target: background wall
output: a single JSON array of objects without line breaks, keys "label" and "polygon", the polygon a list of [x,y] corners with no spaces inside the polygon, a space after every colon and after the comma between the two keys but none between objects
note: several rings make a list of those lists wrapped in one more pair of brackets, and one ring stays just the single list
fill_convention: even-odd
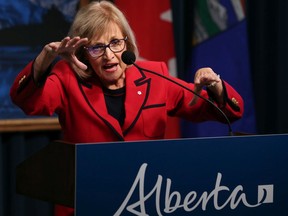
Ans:
[{"label": "background wall", "polygon": [[287,84],[288,76],[288,59],[287,55],[288,39],[288,17],[287,13],[288,5],[287,1],[281,0],[276,2],[255,0],[257,1],[247,1],[248,28],[250,48],[251,64],[255,103],[258,131],[260,133],[287,133],[288,129],[287,119],[288,121],[288,102],[287,104],[288,88]]},{"label": "background wall", "polygon": [[[288,5],[288,1],[282,0],[273,2],[266,0],[255,0],[246,2],[247,8],[247,18],[249,50],[249,54],[253,92],[253,98],[255,102],[255,111],[257,128],[257,132],[261,134],[276,133],[287,133],[288,129],[288,116],[287,112],[288,108],[287,69],[288,69],[286,51],[288,47],[287,39],[288,19],[287,15]],[[17,164],[42,147],[51,141],[60,137],[60,131],[46,131],[24,132],[18,131],[0,134],[0,215],[6,216],[43,215],[52,215],[52,204],[24,197],[15,193],[15,169]],[[68,28],[66,22],[59,22],[59,16],[55,22],[47,18],[45,26],[41,24],[33,26],[28,35],[21,25],[17,27],[18,34],[11,34],[11,28],[4,28],[0,29],[0,37],[1,49],[4,49],[11,41],[19,44],[30,43],[34,46],[33,52],[40,48],[37,46],[49,41],[58,38],[64,34]],[[179,39],[176,44],[179,71],[185,71],[187,68],[191,47],[187,45],[191,39],[189,28],[191,16],[193,13],[193,2],[189,0],[177,1],[179,0],[172,0],[171,3],[176,19],[174,25],[178,35],[174,37]],[[1,50],[0,59],[2,63],[6,61],[3,54],[3,50]],[[2,74],[8,66],[1,64],[0,69]],[[18,56],[19,59],[28,57],[25,52]],[[0,96],[7,95],[6,93],[0,90]],[[4,5],[6,1],[0,1],[0,5]],[[57,34],[49,35],[48,32],[53,32]],[[6,103],[2,103],[1,108],[5,107]],[[6,84],[2,82],[1,89]],[[59,23],[63,23],[59,26],[54,26]],[[14,55],[20,54],[18,53],[11,53]],[[10,75],[9,70],[6,74]],[[10,8],[0,7],[4,9]]]}]

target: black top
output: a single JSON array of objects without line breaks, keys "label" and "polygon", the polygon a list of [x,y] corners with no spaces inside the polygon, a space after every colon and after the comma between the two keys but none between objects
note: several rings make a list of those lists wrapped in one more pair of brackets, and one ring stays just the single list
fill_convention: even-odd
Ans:
[{"label": "black top", "polygon": [[113,90],[105,88],[103,88],[104,95],[106,104],[108,111],[108,113],[116,119],[117,119],[119,123],[122,126],[124,124],[125,114],[125,109],[124,105],[126,88],[124,87],[119,89]]}]

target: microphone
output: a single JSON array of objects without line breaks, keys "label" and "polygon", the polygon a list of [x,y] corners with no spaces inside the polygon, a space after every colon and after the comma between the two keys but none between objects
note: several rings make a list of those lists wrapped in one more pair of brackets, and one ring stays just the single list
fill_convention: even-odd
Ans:
[{"label": "microphone", "polygon": [[141,67],[135,63],[136,59],[136,57],[134,53],[130,51],[127,50],[122,53],[121,58],[124,63],[128,65],[134,65],[141,73],[141,71],[145,71],[147,72],[163,78],[181,87],[197,96],[210,104],[217,109],[222,116],[223,116],[227,123],[228,128],[228,132],[230,136],[233,136],[233,132],[230,121],[225,113],[217,106],[211,101],[187,87],[176,81],[168,77],[158,73],[154,71],[149,70]]},{"label": "microphone", "polygon": [[127,65],[130,65],[135,64],[136,58],[135,54],[131,51],[127,51],[127,50],[123,52],[121,56],[122,61]]}]

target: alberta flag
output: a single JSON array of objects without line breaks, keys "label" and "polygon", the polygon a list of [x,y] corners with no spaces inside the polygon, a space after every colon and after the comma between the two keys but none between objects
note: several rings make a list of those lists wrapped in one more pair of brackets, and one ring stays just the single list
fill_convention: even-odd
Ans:
[{"label": "alberta flag", "polygon": [[[250,69],[247,36],[245,12],[245,0],[196,0],[196,4],[194,16],[193,39],[193,45],[188,78],[189,81],[193,81],[194,74],[200,67],[210,67],[226,81],[236,89],[244,99],[244,114],[243,118],[232,124],[232,131],[237,132],[256,133],[254,106],[252,87],[250,75]],[[222,136],[228,135],[228,130],[227,125],[221,123],[211,122],[196,124],[184,123],[184,137]]]}]

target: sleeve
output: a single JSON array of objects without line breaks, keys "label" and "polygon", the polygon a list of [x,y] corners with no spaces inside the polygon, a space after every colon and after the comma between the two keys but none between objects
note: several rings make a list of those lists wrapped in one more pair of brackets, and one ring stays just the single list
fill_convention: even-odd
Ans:
[{"label": "sleeve", "polygon": [[201,93],[201,98],[198,98],[197,103],[191,106],[190,107],[189,103],[192,99],[194,95],[193,91],[194,87],[194,84],[186,82],[177,78],[169,76],[173,81],[167,83],[168,94],[167,99],[167,103],[168,115],[180,117],[190,121],[197,122],[207,121],[209,120],[214,121],[218,121],[226,123],[227,121],[224,115],[232,122],[237,120],[241,118],[243,114],[244,110],[244,103],[242,98],[236,90],[226,82],[223,79],[222,81],[224,92],[224,103],[220,106],[214,101],[211,93],[207,90],[203,89]]},{"label": "sleeve", "polygon": [[[223,99],[224,103],[220,105],[220,107],[224,107],[228,104],[232,109],[236,111],[240,111],[239,101],[234,97],[229,95],[231,95],[231,90],[234,90],[229,84],[222,80],[221,80],[223,87],[224,92],[223,97]],[[216,101],[212,92],[209,88],[206,88],[206,90],[208,94],[209,98],[208,98],[210,101],[215,103]],[[230,90],[228,96],[227,87],[228,84],[228,89]],[[241,97],[240,98],[241,100]]]},{"label": "sleeve", "polygon": [[19,107],[28,115],[47,115],[51,116],[55,111],[61,104],[61,85],[60,81],[57,76],[51,74],[52,64],[48,69],[43,75],[40,81],[36,83],[33,78],[33,60],[18,74],[11,87],[10,92],[10,96],[13,103]]}]

